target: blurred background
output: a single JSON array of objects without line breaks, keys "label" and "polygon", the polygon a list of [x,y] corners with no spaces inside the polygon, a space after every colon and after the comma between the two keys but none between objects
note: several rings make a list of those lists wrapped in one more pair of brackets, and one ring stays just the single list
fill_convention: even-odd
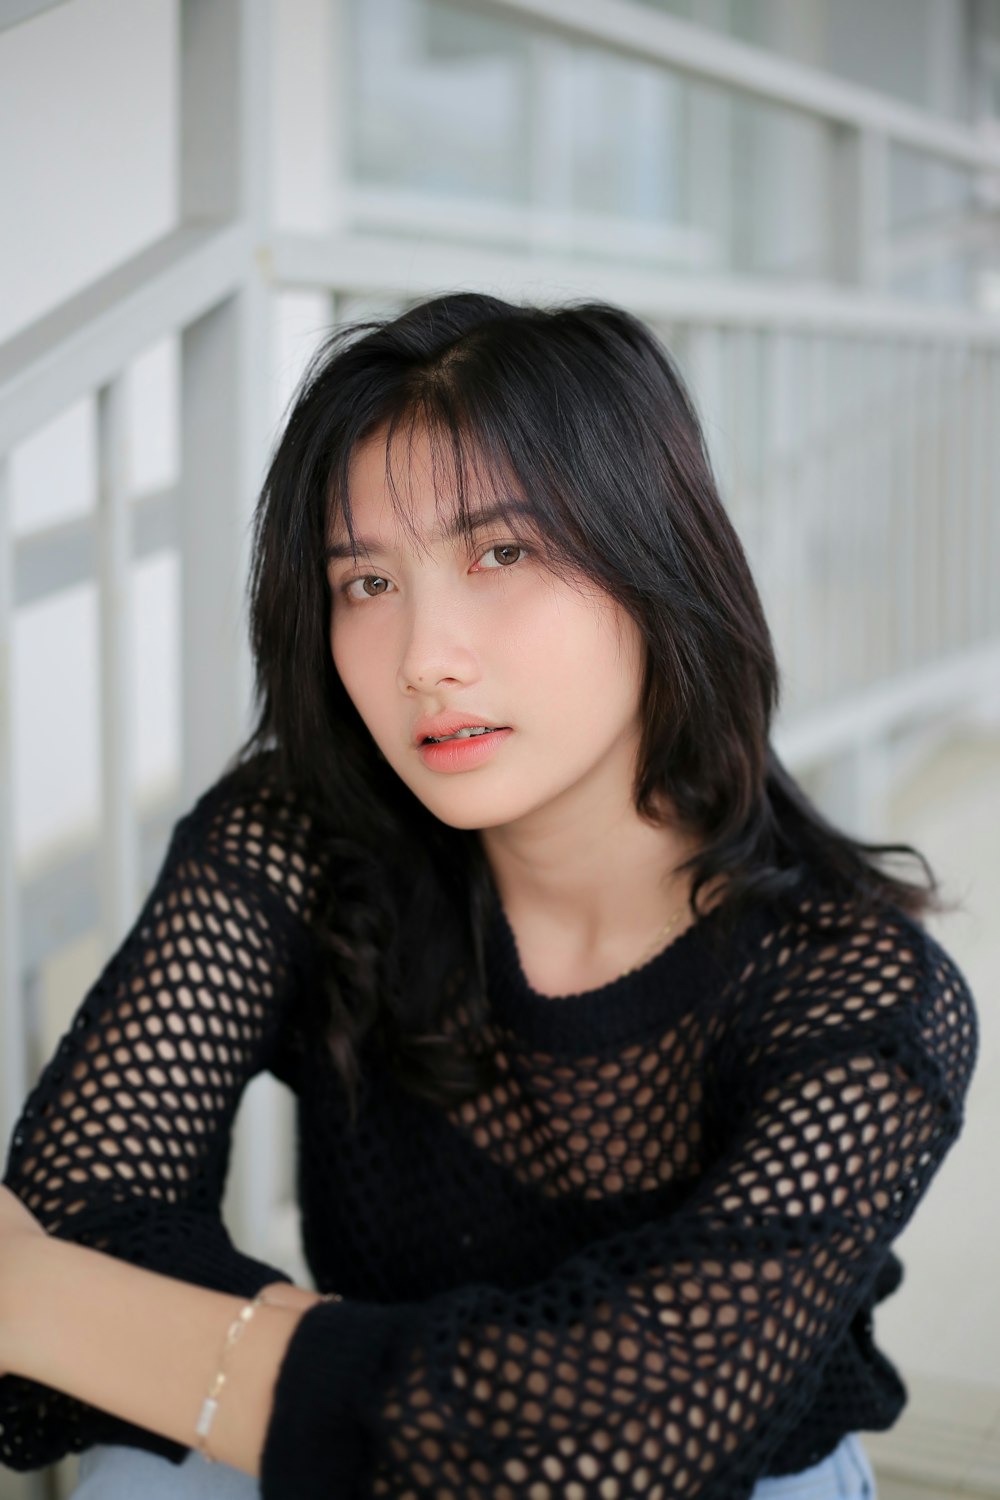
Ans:
[{"label": "blurred background", "polygon": [[[746,545],[775,635],[784,681],[778,750],[826,812],[867,841],[907,840],[923,850],[962,910],[929,924],[962,967],[979,1001],[983,1040],[965,1134],[900,1243],[907,1290],[878,1310],[878,1337],[910,1387],[911,1405],[891,1433],[868,1438],[884,1499],[1000,1493],[1000,1222],[993,1148],[1000,1122],[1000,854],[1000,0],[48,0],[0,0],[0,1107],[5,1147],[27,1091],[148,890],[174,820],[216,776],[250,724],[244,601],[249,518],[267,454],[304,361],[332,324],[465,286],[523,299],[609,298],[645,317],[675,353],[700,411],[724,500]],[[235,1243],[308,1283],[293,1203],[293,1101],[267,1074],[245,1092],[224,1214]],[[38,1475],[0,1471],[0,1500],[52,1500],[70,1493],[76,1458]]]}]

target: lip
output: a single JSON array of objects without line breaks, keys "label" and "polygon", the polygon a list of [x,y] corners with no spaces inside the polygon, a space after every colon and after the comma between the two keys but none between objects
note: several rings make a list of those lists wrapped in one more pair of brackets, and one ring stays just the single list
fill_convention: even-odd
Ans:
[{"label": "lip", "polygon": [[464,715],[454,712],[440,714],[436,716],[423,716],[416,721],[413,734],[414,743],[419,747],[427,737],[437,739],[454,734],[462,729],[489,726],[493,729],[508,728],[512,726],[494,726],[491,716],[475,716],[476,711],[467,711]]},{"label": "lip", "polygon": [[429,769],[447,773],[463,771],[477,766],[489,760],[502,744],[514,731],[509,728],[501,728],[484,735],[464,739],[452,740],[437,744],[419,744],[417,748],[423,762]]}]

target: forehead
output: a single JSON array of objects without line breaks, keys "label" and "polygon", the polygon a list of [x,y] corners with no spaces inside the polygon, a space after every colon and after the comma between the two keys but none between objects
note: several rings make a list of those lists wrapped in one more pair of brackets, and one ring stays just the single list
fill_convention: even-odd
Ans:
[{"label": "forehead", "polygon": [[390,445],[385,427],[354,445],[348,465],[348,500],[352,516],[373,520],[384,511],[388,517],[402,506],[409,513],[426,517],[437,509],[446,507],[448,498],[457,488],[455,463],[448,463],[441,441],[432,439],[423,427],[395,432]]},{"label": "forehead", "polygon": [[[387,445],[388,429],[384,426],[355,445],[348,463],[346,505],[358,550],[369,550],[376,544],[390,549],[403,534],[419,547],[456,541],[473,526],[483,526],[507,518],[525,524],[536,519],[521,494],[519,485],[486,461],[466,439],[457,453],[450,432],[431,434],[421,424],[394,431],[391,446]],[[344,495],[331,495],[328,535],[333,546],[330,555],[351,555]]]}]

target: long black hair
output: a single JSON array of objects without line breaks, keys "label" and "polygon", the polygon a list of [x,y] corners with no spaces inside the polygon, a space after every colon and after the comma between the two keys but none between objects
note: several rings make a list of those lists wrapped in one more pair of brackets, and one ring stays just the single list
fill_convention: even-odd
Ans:
[{"label": "long black hair", "polygon": [[[805,870],[820,871],[828,887],[860,913],[891,902],[915,918],[946,907],[926,858],[908,844],[865,844],[831,825],[780,762],[769,739],[780,690],[775,649],[743,547],[720,499],[695,408],[669,353],[642,320],[599,300],[546,307],[457,291],[425,301],[392,318],[360,320],[336,328],[309,363],[271,462],[254,519],[249,611],[257,690],[255,728],[233,761],[237,773],[257,774],[264,762],[276,785],[305,805],[330,857],[324,899],[312,917],[324,965],[316,1013],[356,1113],[362,1044],[377,1040],[406,1089],[442,1105],[470,1096],[495,1076],[490,1056],[467,1042],[485,1012],[484,917],[491,876],[478,834],[442,824],[386,763],[338,677],[329,645],[330,594],[324,554],[332,524],[341,516],[354,545],[347,467],[357,444],[385,428],[387,467],[394,434],[402,424],[425,431],[447,470],[447,491],[472,549],[466,484],[470,472],[497,505],[530,504],[547,563],[564,578],[594,582],[629,612],[645,639],[640,745],[632,793],[637,812],[654,823],[669,817],[699,836],[698,852],[681,867],[692,873],[691,910],[708,882],[727,877],[718,915],[732,931],[749,902],[792,903]],[[879,867],[878,857],[897,852],[919,860],[925,878],[910,880]],[[470,1025],[463,1046],[445,1023],[460,1013]]]}]

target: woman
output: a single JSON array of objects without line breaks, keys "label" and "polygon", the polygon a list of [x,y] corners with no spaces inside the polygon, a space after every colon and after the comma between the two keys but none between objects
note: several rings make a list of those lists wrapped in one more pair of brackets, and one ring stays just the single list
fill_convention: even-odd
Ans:
[{"label": "woman", "polygon": [[[856,1432],[891,1425],[906,1397],[872,1338],[871,1311],[901,1277],[890,1248],[958,1133],[977,1042],[973,1003],[963,976],[920,920],[943,904],[926,861],[908,846],[865,846],[830,826],[782,767],[769,741],[779,669],[746,558],[717,494],[694,411],[669,357],[640,320],[600,302],[545,309],[460,293],[334,333],[308,371],[273,459],[256,515],[251,593],[259,711],[255,733],[178,826],[152,893],[28,1100],[8,1154],[0,1233],[0,1460],[22,1470],[82,1451],[80,1495],[477,1497],[872,1497],[873,1481]],[[246,1081],[265,1067],[296,1092],[303,1245],[318,1293],[234,1249],[219,1218],[233,1116]],[[907,881],[876,863],[891,851],[920,859],[928,882]]]}]

